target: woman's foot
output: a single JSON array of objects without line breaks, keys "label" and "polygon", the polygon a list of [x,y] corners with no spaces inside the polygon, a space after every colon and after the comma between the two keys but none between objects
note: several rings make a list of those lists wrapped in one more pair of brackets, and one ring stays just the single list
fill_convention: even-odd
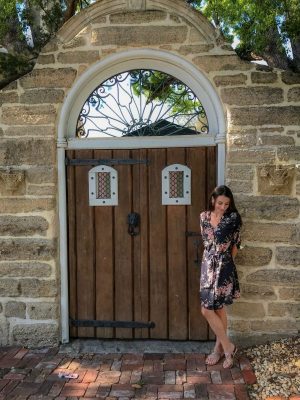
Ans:
[{"label": "woman's foot", "polygon": [[223,363],[223,368],[225,369],[229,369],[233,367],[234,363],[234,359],[236,355],[237,351],[238,350],[236,346],[233,345],[233,350],[230,352],[226,352],[224,353],[225,357],[225,359]]},{"label": "woman's foot", "polygon": [[206,364],[211,366],[214,365],[215,365],[223,358],[224,354],[223,352],[216,351],[214,350],[213,352],[208,355],[205,361]]}]

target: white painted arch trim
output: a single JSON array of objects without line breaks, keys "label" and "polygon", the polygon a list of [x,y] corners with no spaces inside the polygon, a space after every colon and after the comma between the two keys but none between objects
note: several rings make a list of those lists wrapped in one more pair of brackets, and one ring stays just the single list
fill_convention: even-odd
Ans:
[{"label": "white painted arch trim", "polygon": [[197,146],[217,145],[218,151],[217,180],[218,184],[224,184],[225,158],[225,138],[226,126],[222,104],[214,88],[206,76],[190,62],[168,51],[152,49],[147,48],[122,51],[109,56],[87,69],[78,79],[70,90],[62,107],[58,124],[58,136],[57,141],[58,155],[59,217],[59,230],[61,281],[61,342],[66,344],[69,340],[68,280],[67,224],[66,176],[65,169],[65,149],[92,148],[122,148],[126,142],[126,148],[165,147],[164,139],[156,139],[155,144],[153,138],[139,138],[135,140],[124,142],[124,138],[110,140],[106,139],[77,139],[75,135],[77,118],[85,101],[94,88],[107,79],[116,74],[130,69],[143,68],[156,69],[176,77],[192,89],[204,106],[208,120],[210,130],[210,134],[202,137],[189,139],[180,137],[168,138],[168,147],[186,146],[190,145]]}]

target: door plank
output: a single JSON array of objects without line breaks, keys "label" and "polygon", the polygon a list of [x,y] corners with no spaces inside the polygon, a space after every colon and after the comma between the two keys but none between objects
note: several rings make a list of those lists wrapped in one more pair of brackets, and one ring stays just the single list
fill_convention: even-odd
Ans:
[{"label": "door plank", "polygon": [[[76,234],[75,236],[76,228],[75,203],[75,167],[71,166],[67,166],[67,193],[68,215],[68,248],[69,252],[68,257],[69,285],[69,317],[73,319],[77,319],[77,282],[76,275],[77,277],[76,248]],[[70,327],[70,337],[77,337],[77,327]],[[73,159],[74,157],[74,151],[66,151],[66,157]]]},{"label": "door plank", "polygon": [[[186,241],[186,206],[182,205],[171,205],[167,207],[167,229],[168,233],[167,244],[168,270],[168,295],[169,317],[169,339],[184,340],[188,339],[187,324],[187,284]],[[167,164],[169,165],[177,163],[185,165],[185,148],[167,149]]]},{"label": "door plank", "polygon": [[166,153],[165,149],[149,149],[148,154],[148,158],[150,162],[149,167],[149,245],[150,263],[149,267],[150,273],[150,318],[157,326],[151,330],[150,334],[152,338],[168,339],[168,296],[167,273],[166,246],[166,208],[161,203],[161,171],[166,165]]},{"label": "door plank", "polygon": [[[194,242],[198,239],[201,243],[201,248],[199,254],[200,260],[201,260],[203,248],[201,238],[199,237],[190,237],[187,239],[188,243],[188,249],[187,253],[188,261],[188,281],[189,293],[188,297],[189,309],[189,340],[207,340],[207,324],[201,313],[199,296],[200,276],[200,266],[195,264],[194,261],[196,258],[196,248]],[[200,233],[199,220],[200,212],[206,209],[206,200],[207,196],[206,183],[206,148],[189,148],[187,151],[187,162],[192,170],[192,205],[188,207],[187,218],[188,219],[187,230]]]},{"label": "door plank", "polygon": [[[113,222],[114,206],[98,206],[94,207],[95,217],[95,282],[96,304],[96,318],[99,320],[114,320],[114,275],[113,252]],[[96,336],[103,338],[110,338],[114,337],[114,328],[96,328]],[[108,159],[112,158],[112,150],[95,150],[94,155],[96,159]]]},{"label": "door plank", "polygon": [[[95,319],[95,291],[94,282],[95,278],[94,273],[94,208],[89,206],[88,172],[90,168],[89,166],[75,166],[76,182],[76,223],[77,269],[77,306],[79,319]],[[83,327],[78,329],[78,337],[94,337],[94,328],[87,328]],[[79,150],[75,152],[75,158],[93,158],[93,150]]]},{"label": "door plank", "polygon": [[[132,253],[133,239],[128,233],[127,217],[128,213],[132,212],[132,179],[131,168],[127,165],[119,165],[114,167],[118,170],[119,198],[119,205],[115,207],[114,224],[114,231],[115,235],[114,246],[115,268],[115,319],[133,321],[133,266]],[[132,329],[116,328],[116,338],[132,338]],[[127,159],[130,158],[130,150],[113,150],[113,158]]]}]

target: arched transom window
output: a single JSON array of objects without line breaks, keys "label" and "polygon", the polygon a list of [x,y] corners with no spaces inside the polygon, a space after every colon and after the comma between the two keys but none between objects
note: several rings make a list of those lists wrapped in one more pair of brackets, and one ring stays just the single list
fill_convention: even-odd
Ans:
[{"label": "arched transom window", "polygon": [[203,106],[191,88],[178,79],[166,73],[153,69],[133,69],[113,76],[96,87],[86,100],[80,112],[77,122],[76,134],[78,138],[98,138],[144,136],[198,135],[209,133],[208,119]]}]

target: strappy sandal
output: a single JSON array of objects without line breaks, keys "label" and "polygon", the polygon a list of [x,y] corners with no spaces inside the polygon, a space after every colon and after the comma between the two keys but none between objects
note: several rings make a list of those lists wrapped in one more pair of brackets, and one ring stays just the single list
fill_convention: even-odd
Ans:
[{"label": "strappy sandal", "polygon": [[223,367],[224,369],[228,369],[232,368],[234,364],[234,360],[237,352],[238,350],[236,345],[231,353],[224,353],[225,357],[225,359],[223,363]]},{"label": "strappy sandal", "polygon": [[206,364],[211,366],[215,365],[223,358],[224,354],[223,352],[218,352],[214,351],[208,355],[205,361]]}]

